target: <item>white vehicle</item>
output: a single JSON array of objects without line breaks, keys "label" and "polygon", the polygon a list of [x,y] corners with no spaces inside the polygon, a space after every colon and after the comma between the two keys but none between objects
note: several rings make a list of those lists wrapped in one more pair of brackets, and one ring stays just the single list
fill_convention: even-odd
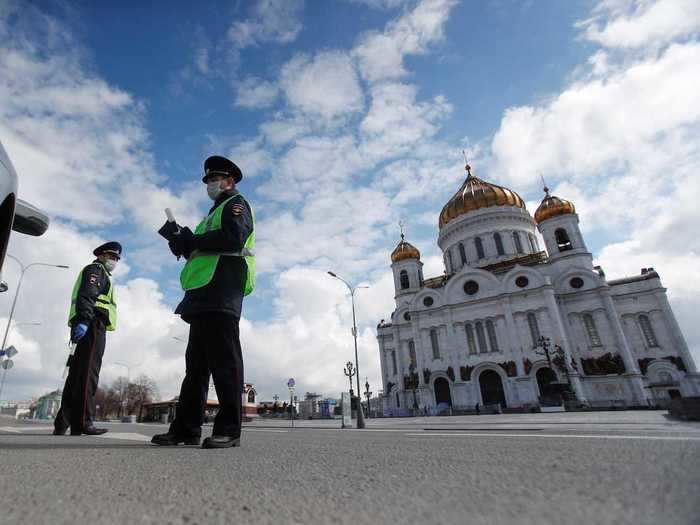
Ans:
[{"label": "white vehicle", "polygon": [[7,290],[7,285],[2,279],[2,270],[9,241],[12,230],[34,236],[40,236],[47,230],[49,223],[48,216],[32,205],[17,198],[18,176],[4,148],[0,141],[0,280],[0,292]]}]

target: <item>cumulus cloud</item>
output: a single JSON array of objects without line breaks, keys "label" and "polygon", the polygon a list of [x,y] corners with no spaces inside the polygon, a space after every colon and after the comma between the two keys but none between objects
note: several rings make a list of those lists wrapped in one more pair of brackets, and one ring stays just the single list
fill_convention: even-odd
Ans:
[{"label": "cumulus cloud", "polygon": [[577,24],[584,29],[584,38],[611,48],[638,48],[651,45],[667,43],[677,38],[700,30],[700,10],[695,0],[605,0],[600,2],[594,12],[594,16]]},{"label": "cumulus cloud", "polygon": [[227,36],[236,48],[241,49],[251,46],[266,43],[288,43],[295,40],[302,28],[301,15],[304,4],[303,0],[260,0],[254,4],[250,17],[242,21],[235,21],[228,30]]},{"label": "cumulus cloud", "polygon": [[444,27],[451,10],[456,3],[454,0],[425,0],[417,4],[415,8],[387,25],[383,32],[371,31],[362,37],[353,51],[358,60],[363,77],[371,82],[403,77],[406,73],[403,63],[404,56],[425,54],[430,46],[444,39]]},{"label": "cumulus cloud", "polygon": [[329,120],[335,117],[354,113],[363,109],[364,99],[358,76],[350,56],[346,53],[334,51],[317,53],[313,58],[306,55],[297,55],[281,69],[280,83],[288,102],[292,108],[313,115],[318,115]]},{"label": "cumulus cloud", "polygon": [[250,109],[257,109],[269,107],[276,101],[279,89],[275,83],[267,81],[254,77],[246,77],[237,87],[237,95],[235,103],[236,106],[243,107]]}]

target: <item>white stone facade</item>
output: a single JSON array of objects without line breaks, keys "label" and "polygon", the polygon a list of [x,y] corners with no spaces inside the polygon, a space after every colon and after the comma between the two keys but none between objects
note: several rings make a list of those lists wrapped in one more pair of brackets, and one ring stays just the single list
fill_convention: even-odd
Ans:
[{"label": "white stone facade", "polygon": [[[639,276],[607,282],[602,270],[594,266],[578,225],[578,217],[574,212],[548,218],[537,225],[526,209],[514,206],[493,206],[467,212],[441,227],[438,243],[444,254],[445,276],[424,280],[419,258],[404,258],[393,263],[396,307],[389,323],[381,322],[377,329],[384,390],[384,415],[404,415],[414,412],[434,411],[441,401],[455,410],[473,410],[476,405],[498,405],[510,409],[527,409],[541,404],[539,376],[554,373],[560,383],[570,382],[578,404],[593,406],[661,406],[672,396],[700,395],[700,378],[657,273],[645,268]],[[550,367],[536,342],[541,335],[562,349],[566,365]],[[538,229],[546,244],[543,251],[535,234]],[[419,378],[414,389],[410,374],[414,370]]]}]

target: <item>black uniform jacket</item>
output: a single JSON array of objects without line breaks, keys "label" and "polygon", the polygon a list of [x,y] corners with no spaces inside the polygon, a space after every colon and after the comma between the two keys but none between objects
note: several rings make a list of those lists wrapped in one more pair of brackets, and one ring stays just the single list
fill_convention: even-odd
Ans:
[{"label": "black uniform jacket", "polygon": [[95,307],[96,300],[99,295],[108,293],[110,285],[110,281],[109,274],[101,263],[96,260],[83,270],[81,282],[76,297],[76,315],[71,323],[74,326],[81,323],[88,324],[96,318],[101,318],[106,325],[108,321],[108,315],[105,311]]},{"label": "black uniform jacket", "polygon": [[[241,318],[243,295],[247,274],[247,266],[243,257],[221,256],[214,275],[208,286],[186,291],[183,299],[174,312],[188,322],[192,318],[214,312],[222,313]],[[212,252],[239,252],[253,229],[253,220],[250,206],[238,192],[234,191],[221,194],[217,199],[209,212],[210,213],[229,197],[234,196],[225,206],[222,215],[222,229],[211,231],[193,237],[193,249]],[[233,213],[233,204],[243,204],[243,211],[238,216]]]}]

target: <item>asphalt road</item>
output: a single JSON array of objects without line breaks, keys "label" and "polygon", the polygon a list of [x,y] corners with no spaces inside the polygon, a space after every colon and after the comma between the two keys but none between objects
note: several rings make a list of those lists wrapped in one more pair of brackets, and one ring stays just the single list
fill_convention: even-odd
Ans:
[{"label": "asphalt road", "polygon": [[365,524],[402,523],[457,524],[548,524],[571,523],[700,524],[700,424],[668,421],[661,412],[613,412],[581,414],[547,414],[372,420],[366,430],[339,430],[339,422],[297,421],[293,430],[287,421],[261,421],[246,426],[241,449],[207,450],[192,447],[160,448],[146,443],[150,436],[166,428],[157,424],[109,424],[110,432],[103,437],[51,437],[49,423],[20,424],[9,418],[0,418],[0,487],[2,524],[117,523],[146,523]]}]

